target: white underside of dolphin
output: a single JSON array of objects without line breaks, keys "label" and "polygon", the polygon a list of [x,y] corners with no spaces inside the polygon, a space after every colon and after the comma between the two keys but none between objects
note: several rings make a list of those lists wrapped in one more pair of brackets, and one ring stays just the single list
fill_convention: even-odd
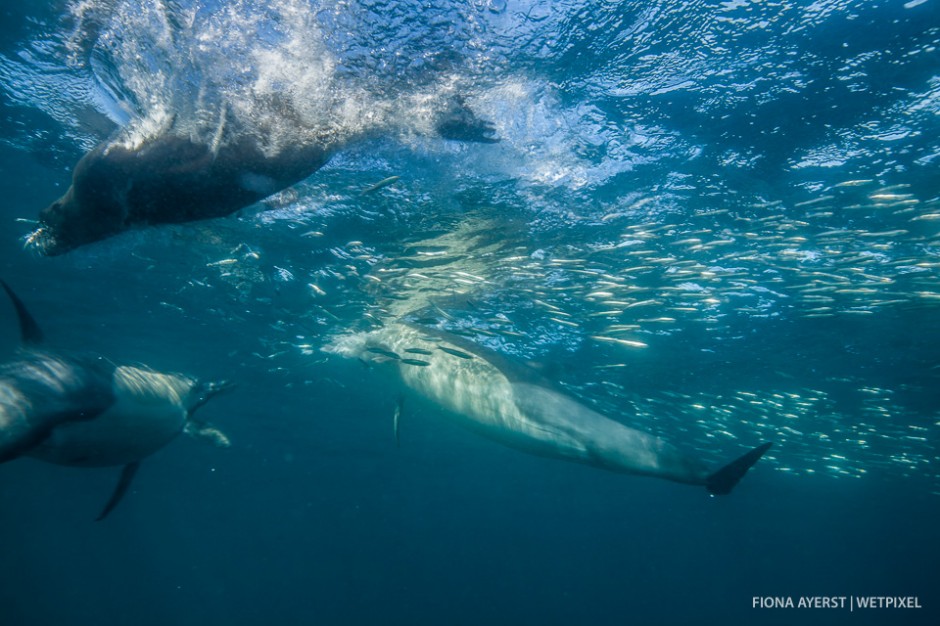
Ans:
[{"label": "white underside of dolphin", "polygon": [[179,375],[165,374],[139,367],[117,366],[110,381],[114,403],[91,421],[68,421],[56,426],[43,441],[28,451],[26,455],[57,464],[88,467],[123,465],[138,461],[160,449],[182,432],[188,420],[187,399],[196,384],[194,380]]},{"label": "white underside of dolphin", "polygon": [[764,454],[771,444],[765,443],[717,471],[711,471],[698,459],[659,437],[627,426],[587,407],[540,378],[534,371],[460,337],[432,329],[394,322],[377,330],[339,336],[324,350],[351,358],[355,358],[395,372],[405,390],[432,402],[445,414],[471,429],[493,440],[533,454],[582,463],[613,471],[662,478],[677,482],[705,486],[714,494],[728,494],[752,465]]},{"label": "white underside of dolphin", "polygon": [[0,366],[0,464],[25,455],[56,464],[83,467],[124,466],[118,485],[98,518],[106,517],[125,494],[142,460],[164,446],[184,431],[210,440],[224,448],[229,443],[222,433],[205,423],[192,421],[192,413],[210,398],[228,386],[223,383],[203,384],[190,377],[158,372],[142,366],[119,366],[92,354],[63,354],[41,347],[42,337],[38,326],[21,301],[4,282],[0,282],[14,306],[20,323],[23,345],[12,360]]}]

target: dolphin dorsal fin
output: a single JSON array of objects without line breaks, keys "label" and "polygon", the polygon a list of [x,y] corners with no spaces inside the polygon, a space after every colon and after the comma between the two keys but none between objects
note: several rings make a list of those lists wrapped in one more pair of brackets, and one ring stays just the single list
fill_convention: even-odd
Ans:
[{"label": "dolphin dorsal fin", "polygon": [[13,291],[5,281],[0,280],[0,284],[6,292],[10,299],[16,311],[19,322],[22,342],[26,344],[40,344],[43,340],[43,334],[38,324],[17,295]]}]

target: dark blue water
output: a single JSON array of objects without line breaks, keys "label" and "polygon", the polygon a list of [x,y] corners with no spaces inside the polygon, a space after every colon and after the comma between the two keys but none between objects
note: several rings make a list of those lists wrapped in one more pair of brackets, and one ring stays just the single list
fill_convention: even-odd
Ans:
[{"label": "dark blue water", "polygon": [[[20,293],[56,348],[97,351],[114,360],[238,384],[200,410],[233,441],[225,451],[182,436],[145,461],[128,497],[105,522],[92,522],[114,485],[117,469],[70,469],[21,458],[0,467],[0,624],[661,624],[712,623],[929,624],[939,617],[940,421],[940,4],[927,2],[443,2],[115,2],[4,4],[0,46],[0,275]],[[321,351],[338,337],[404,316],[441,326],[517,360],[532,362],[579,400],[623,423],[663,436],[717,466],[765,440],[776,444],[728,497],[712,498],[703,489],[530,456],[478,437],[426,410],[404,411],[398,448],[391,424],[398,388],[369,369]],[[289,101],[309,128],[336,140],[359,134],[368,112],[389,111],[389,125],[340,151],[325,168],[295,188],[228,218],[133,231],[50,259],[24,246],[40,209],[66,191],[76,159],[120,128],[145,135],[169,110],[194,133],[211,133],[224,117],[261,132],[276,146],[300,132],[269,109],[272,93]],[[419,132],[423,101],[455,89],[503,140],[493,145],[448,142]],[[913,596],[922,609],[754,609],[754,597]],[[4,303],[0,331],[4,355],[16,344],[15,318]],[[399,180],[365,195],[361,191],[390,176]]]}]

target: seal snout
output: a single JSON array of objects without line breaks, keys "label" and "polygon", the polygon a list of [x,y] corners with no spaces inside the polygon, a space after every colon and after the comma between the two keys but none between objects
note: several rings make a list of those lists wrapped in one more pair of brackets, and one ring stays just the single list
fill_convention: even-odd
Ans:
[{"label": "seal snout", "polygon": [[65,220],[63,205],[61,199],[54,202],[40,212],[38,228],[26,236],[25,243],[26,248],[35,250],[46,256],[54,256],[62,254],[69,250],[71,246],[65,246],[58,235]]},{"label": "seal snout", "polygon": [[52,203],[40,212],[39,217],[40,224],[48,232],[53,232],[62,228],[67,216],[62,197]]},{"label": "seal snout", "polygon": [[79,202],[71,188],[66,194],[42,210],[39,217],[40,228],[27,237],[27,246],[36,249],[46,256],[57,256],[68,252],[84,244],[102,239],[118,231],[109,219],[108,207],[99,203]]}]

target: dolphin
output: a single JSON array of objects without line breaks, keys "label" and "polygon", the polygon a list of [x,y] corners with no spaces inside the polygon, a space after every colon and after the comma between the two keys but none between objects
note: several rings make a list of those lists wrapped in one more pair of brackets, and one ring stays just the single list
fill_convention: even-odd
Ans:
[{"label": "dolphin", "polygon": [[[322,349],[327,352],[356,359],[394,372],[406,393],[429,400],[462,425],[492,440],[532,454],[585,464],[616,472],[656,477],[680,483],[703,486],[713,495],[728,495],[745,474],[771,446],[771,442],[763,443],[721,468],[712,471],[700,460],[659,437],[625,425],[588,408],[543,379],[532,369],[461,337],[435,329],[397,322],[372,331],[340,335]],[[395,412],[396,439],[403,402],[402,396]]]},{"label": "dolphin", "polygon": [[124,466],[116,488],[96,520],[102,520],[112,511],[126,493],[142,459],[164,446],[182,432],[208,440],[227,448],[228,438],[207,423],[193,420],[193,412],[230,385],[224,382],[204,383],[183,375],[162,373],[143,366],[117,365],[94,353],[67,354],[44,348],[41,329],[21,300],[4,281],[0,282],[15,309],[19,321],[21,344],[12,360],[0,366],[0,464],[26,455],[55,464],[81,467]]}]

